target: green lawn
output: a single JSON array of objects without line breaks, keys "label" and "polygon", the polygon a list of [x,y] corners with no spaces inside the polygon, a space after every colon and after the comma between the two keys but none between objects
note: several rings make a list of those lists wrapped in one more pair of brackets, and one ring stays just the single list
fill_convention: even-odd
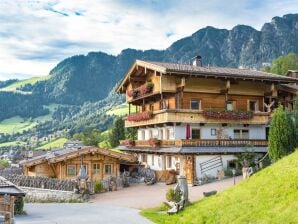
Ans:
[{"label": "green lawn", "polygon": [[6,133],[10,134],[24,131],[34,127],[37,123],[35,120],[28,119],[24,119],[18,116],[13,117],[8,119],[6,119],[0,122],[0,132],[2,133]]},{"label": "green lawn", "polygon": [[166,214],[159,214],[160,208],[144,210],[140,213],[154,222],[166,224],[179,223],[191,224],[194,223],[218,223],[222,224],[229,223],[237,224],[238,223],[265,224],[298,223],[298,150],[267,168],[257,173],[247,180],[243,181],[235,186],[219,194],[202,200],[188,207],[179,214],[170,216]]},{"label": "green lawn", "polygon": [[[129,113],[129,109],[128,104],[124,103],[122,104],[121,104],[117,106],[111,110],[107,112],[107,115],[111,115],[122,116],[127,115]],[[131,106],[131,113],[132,113],[136,112],[136,108],[135,106]]]},{"label": "green lawn", "polygon": [[12,117],[8,119],[6,119],[0,122],[0,133],[5,133],[10,134],[24,131],[35,127],[39,122],[43,122],[48,121],[52,118],[52,115],[54,111],[57,107],[59,105],[55,104],[51,104],[47,106],[46,106],[50,111],[50,113],[46,115],[37,117],[33,119],[25,119],[19,116]]},{"label": "green lawn", "polygon": [[[26,84],[34,84],[39,81],[46,80],[50,78],[50,76],[44,76],[42,77],[35,77],[28,79],[21,80],[3,88],[0,88],[0,91],[17,91],[16,89],[20,87],[25,85]],[[19,91],[19,92],[26,93],[26,92]]]},{"label": "green lawn", "polygon": [[68,139],[64,138],[58,138],[39,147],[36,149],[49,149],[58,148],[62,148],[64,144]]}]

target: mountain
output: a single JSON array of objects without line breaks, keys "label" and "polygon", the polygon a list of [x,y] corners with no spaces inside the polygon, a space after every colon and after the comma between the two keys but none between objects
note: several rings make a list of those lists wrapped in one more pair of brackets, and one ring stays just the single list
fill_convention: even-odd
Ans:
[{"label": "mountain", "polygon": [[[188,63],[191,58],[199,53],[202,56],[204,65],[237,67],[260,68],[263,62],[271,62],[274,58],[291,52],[298,53],[298,14],[289,14],[282,17],[274,17],[269,23],[265,23],[260,31],[248,26],[242,25],[238,25],[230,30],[224,29],[219,29],[208,26],[199,30],[190,36],[174,42],[171,46],[164,50],[147,50],[125,49],[120,54],[115,56],[107,54],[103,52],[91,52],[86,55],[73,56],[62,61],[54,68],[50,71],[50,75],[45,79],[32,83],[28,83],[17,88],[18,94],[21,99],[18,101],[23,101],[23,94],[28,92],[27,97],[32,97],[34,104],[39,112],[25,115],[28,117],[38,116],[45,112],[42,107],[53,103],[62,105],[63,117],[69,118],[74,117],[75,111],[79,111],[78,107],[88,107],[93,108],[92,103],[103,106],[99,101],[109,103],[105,98],[109,95],[110,91],[123,76],[135,59]],[[20,106],[15,103],[16,93],[9,92],[12,95],[7,94],[1,98],[6,98],[7,106],[12,111],[20,111]],[[16,113],[12,114],[0,111],[0,115],[1,119],[8,118],[19,114]],[[10,89],[8,85],[3,83],[6,89]],[[118,102],[124,98],[116,97]],[[0,90],[0,100],[3,93]],[[39,105],[35,105],[38,100]],[[14,110],[17,106],[18,110]]]}]

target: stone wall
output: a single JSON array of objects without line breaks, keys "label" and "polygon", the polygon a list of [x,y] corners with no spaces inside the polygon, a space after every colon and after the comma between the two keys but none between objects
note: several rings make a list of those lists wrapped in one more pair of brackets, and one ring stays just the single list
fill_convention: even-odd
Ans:
[{"label": "stone wall", "polygon": [[20,187],[26,194],[25,198],[25,202],[30,203],[35,203],[33,202],[39,203],[60,202],[71,202],[73,203],[78,202],[82,202],[84,201],[82,197],[82,195],[73,193],[74,192],[69,191],[65,191],[46,189],[38,188],[24,187]]}]

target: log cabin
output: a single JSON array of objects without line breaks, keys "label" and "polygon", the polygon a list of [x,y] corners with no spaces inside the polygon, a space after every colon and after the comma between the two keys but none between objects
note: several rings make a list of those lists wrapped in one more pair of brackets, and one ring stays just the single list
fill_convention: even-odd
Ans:
[{"label": "log cabin", "polygon": [[[132,65],[118,86],[115,92],[126,95],[126,101],[129,106],[129,113],[125,120],[125,128],[137,128],[137,140],[133,141],[129,139],[120,142],[119,150],[137,154],[139,161],[145,164],[158,172],[171,169],[175,169],[180,175],[185,175],[189,184],[194,184],[206,176],[216,176],[218,172],[235,166],[236,155],[251,149],[260,157],[267,152],[269,125],[272,112],[280,103],[289,109],[293,108],[297,78],[292,75],[284,76],[252,70],[243,69],[202,66],[202,58],[198,56],[192,59],[190,64],[183,64],[137,60]],[[136,109],[136,113],[131,113],[132,104]]]},{"label": "log cabin", "polygon": [[31,158],[20,162],[22,166],[24,175],[31,176],[51,177],[64,180],[75,180],[79,172],[81,165],[83,165],[88,176],[88,180],[93,182],[96,181],[100,181],[108,177],[120,175],[121,167],[126,167],[136,162],[137,160],[135,156],[130,154],[116,152],[111,150],[94,147],[82,146],[67,145],[69,147],[50,151],[47,154]]}]

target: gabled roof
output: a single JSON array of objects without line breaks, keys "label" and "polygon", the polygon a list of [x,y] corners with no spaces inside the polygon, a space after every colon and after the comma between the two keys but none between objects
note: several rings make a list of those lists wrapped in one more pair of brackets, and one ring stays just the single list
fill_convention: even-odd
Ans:
[{"label": "gabled roof", "polygon": [[130,76],[139,66],[143,67],[147,69],[153,70],[162,74],[167,74],[172,75],[177,74],[202,77],[234,78],[257,80],[286,83],[293,83],[298,82],[298,79],[290,77],[254,70],[233,68],[219,67],[209,67],[211,66],[205,67],[195,66],[187,64],[183,64],[164,62],[144,61],[140,60],[136,60],[118,86],[116,90],[118,92],[120,92],[121,87],[129,80]]},{"label": "gabled roof", "polygon": [[84,155],[91,153],[95,153],[102,155],[107,156],[118,159],[122,161],[131,162],[136,162],[137,160],[135,156],[129,154],[121,153],[102,148],[87,146],[83,146],[85,147],[75,148],[66,148],[53,150],[44,155],[39,156],[31,158],[32,159],[24,160],[20,161],[20,164],[24,166],[31,166],[46,162],[51,163],[55,163],[69,159],[75,158],[79,156]]},{"label": "gabled roof", "polygon": [[5,177],[0,176],[0,195],[6,195],[4,194],[15,196],[25,196],[25,193],[18,187],[11,182],[4,178]]}]

